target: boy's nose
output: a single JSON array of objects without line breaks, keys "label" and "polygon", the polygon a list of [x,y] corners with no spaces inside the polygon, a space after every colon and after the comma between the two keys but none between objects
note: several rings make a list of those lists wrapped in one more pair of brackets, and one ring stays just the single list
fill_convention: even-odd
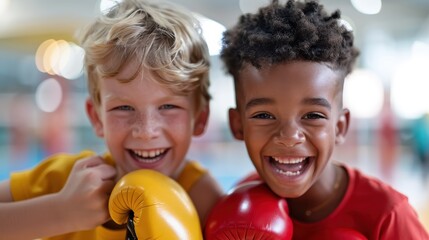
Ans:
[{"label": "boy's nose", "polygon": [[155,138],[159,136],[161,123],[159,119],[155,116],[152,114],[142,115],[142,114],[138,116],[137,116],[132,126],[132,133],[133,137],[148,140]]},{"label": "boy's nose", "polygon": [[306,138],[304,134],[300,128],[295,124],[291,123],[285,123],[287,124],[283,124],[278,130],[278,133],[276,134],[274,139],[275,143],[288,147],[293,147],[304,142]]}]

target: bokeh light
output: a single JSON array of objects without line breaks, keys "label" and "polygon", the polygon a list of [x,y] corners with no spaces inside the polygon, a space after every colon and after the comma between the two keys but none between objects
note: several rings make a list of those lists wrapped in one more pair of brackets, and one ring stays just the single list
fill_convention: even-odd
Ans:
[{"label": "bokeh light", "polygon": [[391,91],[391,100],[393,109],[401,118],[412,119],[418,118],[429,111],[429,96],[428,92],[429,88],[429,71],[428,67],[429,59],[429,45],[420,42],[416,42],[413,46],[412,54],[411,58],[405,60],[397,69],[394,73],[392,80]]},{"label": "bokeh light", "polygon": [[220,52],[222,46],[222,42],[221,41],[223,32],[227,29],[223,25],[213,20],[199,14],[195,13],[194,14],[194,15],[200,23],[202,30],[202,32],[203,36],[207,43],[209,50],[209,52],[211,56],[218,55]]},{"label": "bokeh light", "polygon": [[59,40],[54,43],[56,44],[51,44],[48,48],[48,52],[50,52],[50,55],[45,55],[47,64],[50,68],[52,72],[52,76],[54,74],[60,75],[60,70],[66,63],[67,65],[66,59],[68,59],[68,56],[70,52],[68,45],[68,43],[64,40]]},{"label": "bokeh light", "polygon": [[83,73],[84,50],[80,47],[73,43],[62,40],[57,40],[49,39],[40,44],[36,52],[35,59],[37,69],[41,72],[47,73],[51,75],[56,75],[61,76],[67,79],[71,80],[79,78]]},{"label": "bokeh light", "polygon": [[53,78],[49,78],[41,82],[38,86],[36,90],[35,97],[36,104],[40,110],[44,111],[45,112],[53,112],[60,106],[62,99],[63,95],[61,86],[57,80]]},{"label": "bokeh light", "polygon": [[356,8],[355,9],[364,14],[373,15],[373,14],[377,14],[381,11],[382,5],[382,1],[380,0],[351,0],[352,5]]},{"label": "bokeh light", "polygon": [[46,67],[44,61],[44,57],[49,46],[55,42],[55,40],[53,39],[50,39],[46,40],[40,44],[36,52],[35,59],[36,66],[39,71],[42,72],[47,72]]},{"label": "bokeh light", "polygon": [[70,80],[79,78],[83,73],[84,65],[84,50],[80,47],[73,43],[70,43],[67,45],[68,51],[67,57],[64,56],[61,60],[62,62],[61,66],[58,73],[65,78]]},{"label": "bokeh light", "polygon": [[9,8],[10,0],[0,0],[0,14],[2,14],[6,12],[7,12],[8,8]]},{"label": "bokeh light", "polygon": [[100,12],[103,13],[107,13],[110,9],[111,8],[117,4],[118,3],[122,1],[120,0],[101,0],[100,3]]},{"label": "bokeh light", "polygon": [[357,69],[349,75],[345,80],[344,93],[344,102],[345,106],[349,108],[353,117],[360,118],[371,118],[376,116],[381,111],[384,99],[384,89],[383,84],[380,78],[374,73],[368,70],[361,69]]}]

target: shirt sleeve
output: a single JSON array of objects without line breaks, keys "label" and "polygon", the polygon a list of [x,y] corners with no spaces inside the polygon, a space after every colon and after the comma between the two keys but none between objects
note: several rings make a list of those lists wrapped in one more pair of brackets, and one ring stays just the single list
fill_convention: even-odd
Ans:
[{"label": "shirt sleeve", "polygon": [[177,181],[184,189],[188,194],[190,190],[195,182],[197,182],[201,177],[207,173],[207,170],[201,166],[198,162],[194,161],[191,161],[187,163],[179,177]]},{"label": "shirt sleeve", "polygon": [[384,217],[379,226],[379,231],[376,231],[376,236],[372,239],[381,239],[385,240],[394,239],[410,239],[429,240],[429,236],[427,231],[423,225],[420,221],[415,211],[406,198],[395,206],[389,214]]},{"label": "shirt sleeve", "polygon": [[10,185],[12,196],[14,201],[18,201],[60,191],[64,185],[75,162],[80,159],[93,155],[95,153],[88,151],[84,151],[79,154],[74,155],[66,154],[56,154],[46,159],[39,164],[35,168],[18,172],[12,173],[10,179]]}]

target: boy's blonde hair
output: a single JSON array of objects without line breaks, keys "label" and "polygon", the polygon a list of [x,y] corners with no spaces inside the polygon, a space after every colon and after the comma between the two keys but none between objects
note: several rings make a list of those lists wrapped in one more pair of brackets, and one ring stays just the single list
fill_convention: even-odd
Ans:
[{"label": "boy's blonde hair", "polygon": [[128,64],[137,63],[136,73],[129,79],[124,80],[125,82],[133,80],[143,69],[149,70],[159,83],[179,94],[193,94],[196,98],[198,110],[211,99],[208,91],[209,83],[209,57],[207,45],[202,36],[201,29],[198,21],[192,17],[191,13],[177,6],[158,3],[151,3],[146,0],[123,0],[109,10],[106,14],[101,16],[82,33],[81,44],[85,51],[85,64],[87,73],[89,93],[95,105],[99,106],[100,102],[99,87],[99,80],[104,77],[114,77]]}]

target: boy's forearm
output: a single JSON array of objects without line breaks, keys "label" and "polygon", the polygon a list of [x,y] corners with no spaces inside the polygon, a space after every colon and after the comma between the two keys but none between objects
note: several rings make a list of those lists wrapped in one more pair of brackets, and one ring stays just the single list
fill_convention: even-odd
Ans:
[{"label": "boy's forearm", "polygon": [[55,194],[51,194],[32,199],[15,202],[0,202],[0,231],[3,239],[24,239],[25,240],[58,235],[72,231],[72,226],[62,219],[60,199]]}]

